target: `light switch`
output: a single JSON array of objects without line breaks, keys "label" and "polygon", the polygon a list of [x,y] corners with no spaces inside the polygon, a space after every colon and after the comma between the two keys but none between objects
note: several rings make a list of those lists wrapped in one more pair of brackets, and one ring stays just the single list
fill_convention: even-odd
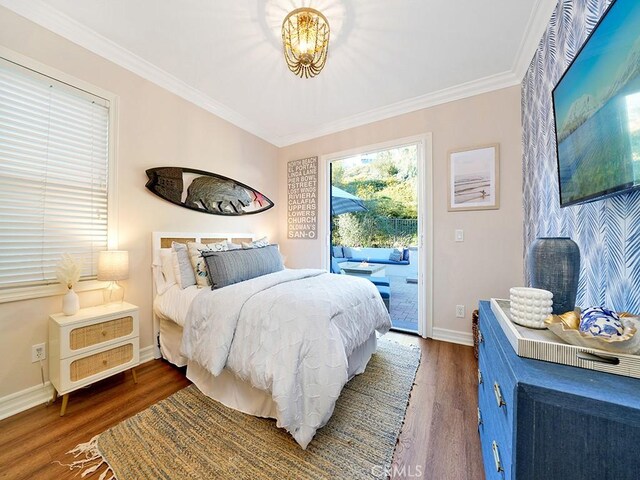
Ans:
[{"label": "light switch", "polygon": [[461,229],[456,229],[455,232],[455,241],[458,242],[463,242],[464,240],[464,231]]}]

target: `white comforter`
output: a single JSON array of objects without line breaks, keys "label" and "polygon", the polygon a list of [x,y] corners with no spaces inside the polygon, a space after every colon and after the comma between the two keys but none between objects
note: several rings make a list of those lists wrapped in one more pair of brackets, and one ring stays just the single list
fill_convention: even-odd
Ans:
[{"label": "white comforter", "polygon": [[365,279],[342,275],[327,274],[324,270],[284,270],[220,289],[204,291],[195,298],[187,315],[182,343],[182,354],[198,363],[213,375],[219,375],[225,366],[242,379],[251,383],[254,387],[270,392],[277,406],[277,426],[287,429],[302,447],[306,448],[317,430],[329,421],[335,402],[347,380],[347,357],[376,330],[384,334],[391,326],[388,313],[375,286]]}]

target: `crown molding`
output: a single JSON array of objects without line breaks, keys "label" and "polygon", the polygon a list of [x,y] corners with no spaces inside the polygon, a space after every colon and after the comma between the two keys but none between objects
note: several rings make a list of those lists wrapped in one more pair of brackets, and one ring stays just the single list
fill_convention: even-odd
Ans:
[{"label": "crown molding", "polygon": [[423,95],[407,99],[385,106],[374,109],[328,123],[320,128],[279,137],[278,141],[281,145],[286,146],[383,120],[404,114],[458,100],[520,84],[520,79],[512,72],[509,71],[486,77]]},{"label": "crown molding", "polygon": [[40,0],[0,0],[1,5],[37,24],[124,68],[277,147],[283,147],[430,107],[516,85],[521,82],[546,27],[557,0],[538,0],[529,19],[525,33],[511,70],[377,108],[328,123],[319,128],[281,136],[275,134],[188,84],[101,35]]},{"label": "crown molding", "polygon": [[0,0],[1,5],[37,24],[98,55],[124,68],[219,117],[273,144],[274,135],[232,109],[213,99],[202,92],[94,31],[40,0]]},{"label": "crown molding", "polygon": [[552,14],[557,5],[558,0],[537,0],[527,23],[524,36],[523,36],[511,70],[518,79],[522,81],[529,67],[533,57],[548,26]]}]

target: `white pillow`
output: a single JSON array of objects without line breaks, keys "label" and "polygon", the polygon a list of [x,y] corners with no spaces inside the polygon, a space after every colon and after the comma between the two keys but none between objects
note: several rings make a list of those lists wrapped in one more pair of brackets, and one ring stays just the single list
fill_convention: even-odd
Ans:
[{"label": "white pillow", "polygon": [[227,244],[228,250],[235,250],[242,249],[242,245],[241,244],[237,244],[230,241],[227,241]]},{"label": "white pillow", "polygon": [[265,247],[270,245],[270,244],[267,237],[266,236],[257,240],[250,242],[252,243],[242,242],[242,248],[244,249],[259,248]]},{"label": "white pillow", "polygon": [[195,273],[196,282],[199,287],[211,286],[202,252],[215,251],[225,251],[229,250],[227,241],[225,240],[216,243],[204,244],[197,242],[188,242],[187,246],[192,267]]},{"label": "white pillow", "polygon": [[165,278],[162,271],[162,266],[159,253],[154,254],[154,259],[152,271],[153,273],[156,292],[157,295],[161,295],[169,288],[166,284]]},{"label": "white pillow", "polygon": [[173,285],[177,283],[173,267],[172,251],[171,248],[162,248],[160,252],[161,270],[164,277],[165,282],[168,287]]}]

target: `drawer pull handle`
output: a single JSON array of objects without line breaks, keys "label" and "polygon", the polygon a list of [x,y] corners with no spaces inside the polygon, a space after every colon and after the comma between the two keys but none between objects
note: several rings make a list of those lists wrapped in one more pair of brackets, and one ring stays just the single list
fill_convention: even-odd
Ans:
[{"label": "drawer pull handle", "polygon": [[477,414],[478,420],[477,418],[478,426],[479,427],[483,424],[481,415],[481,411],[479,407],[477,407]]},{"label": "drawer pull handle", "polygon": [[493,387],[494,388],[494,392],[496,400],[498,407],[502,407],[502,406],[506,405],[506,403],[503,398],[499,384],[495,381]]},{"label": "drawer pull handle", "polygon": [[107,363],[108,363],[106,359],[102,361],[103,365],[107,365]]},{"label": "drawer pull handle", "polygon": [[480,344],[484,343],[484,336],[483,338],[482,332],[479,331],[478,334],[478,343]]},{"label": "drawer pull handle", "polygon": [[618,365],[621,361],[616,357],[612,357],[594,354],[586,352],[581,351],[576,354],[577,358],[583,360],[596,362],[614,365]]},{"label": "drawer pull handle", "polygon": [[496,471],[500,472],[504,471],[502,467],[502,466],[498,449],[498,445],[497,445],[496,441],[492,441],[492,449]]},{"label": "drawer pull handle", "polygon": [[101,333],[104,338],[107,334],[107,332],[103,330]]},{"label": "drawer pull handle", "polygon": [[478,379],[478,384],[482,384],[483,382],[482,374],[480,369],[478,367],[477,371]]}]

